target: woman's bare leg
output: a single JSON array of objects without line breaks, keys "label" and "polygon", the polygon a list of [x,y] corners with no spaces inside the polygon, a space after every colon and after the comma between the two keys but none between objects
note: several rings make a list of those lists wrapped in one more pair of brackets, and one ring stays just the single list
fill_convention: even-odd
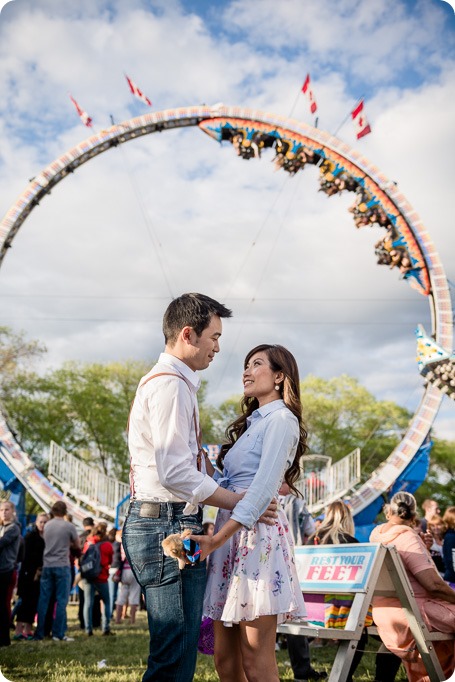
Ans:
[{"label": "woman's bare leg", "polygon": [[238,624],[231,627],[225,627],[222,621],[214,621],[214,632],[215,636],[214,657],[215,667],[221,682],[247,682],[247,679],[243,671],[240,638],[240,630]]},{"label": "woman's bare leg", "polygon": [[277,618],[276,614],[269,616],[262,616],[253,621],[240,623],[240,640],[243,668],[248,682],[279,682],[278,667],[277,668],[275,649]]}]

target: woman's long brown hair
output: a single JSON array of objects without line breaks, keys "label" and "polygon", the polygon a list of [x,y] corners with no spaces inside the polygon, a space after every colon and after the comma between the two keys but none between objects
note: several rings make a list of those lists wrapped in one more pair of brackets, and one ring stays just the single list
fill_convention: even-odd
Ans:
[{"label": "woman's long brown hair", "polygon": [[[252,349],[247,355],[244,362],[245,369],[251,357],[260,352],[266,353],[272,371],[283,372],[284,380],[280,383],[279,396],[291,412],[296,416],[299,426],[299,439],[295,456],[292,463],[285,473],[284,479],[293,493],[298,496],[302,496],[300,492],[294,485],[299,478],[301,473],[300,461],[307,449],[307,432],[303,422],[300,390],[299,371],[294,357],[285,347],[278,345],[262,344]],[[247,418],[260,406],[257,398],[244,396],[241,400],[242,415],[232,422],[226,429],[226,436],[229,442],[221,446],[220,453],[217,459],[217,466],[222,470],[224,458],[230,449],[247,428]]]}]

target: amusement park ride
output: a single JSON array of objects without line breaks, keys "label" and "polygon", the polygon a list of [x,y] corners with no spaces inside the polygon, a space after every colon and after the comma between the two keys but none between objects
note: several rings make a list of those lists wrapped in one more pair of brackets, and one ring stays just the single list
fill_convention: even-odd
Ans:
[{"label": "amusement park ride", "polygon": [[[345,464],[345,477],[333,486],[333,472],[327,465],[324,470],[331,474],[330,481],[312,502],[312,509],[320,509],[329,500],[337,496],[345,498],[355,517],[357,538],[367,541],[370,528],[383,504],[384,496],[405,489],[413,493],[427,474],[431,446],[430,431],[445,393],[455,400],[455,356],[453,352],[453,314],[449,289],[443,266],[430,238],[413,209],[395,185],[367,160],[341,140],[323,131],[296,120],[240,107],[230,107],[219,104],[166,110],[131,119],[93,135],[55,160],[33,179],[0,223],[0,265],[19,229],[32,210],[58,183],[84,163],[118,145],[141,136],[182,127],[197,127],[217,141],[231,143],[237,155],[246,160],[260,157],[264,149],[273,148],[275,166],[292,175],[300,172],[308,165],[318,166],[320,174],[320,189],[329,196],[343,192],[353,192],[354,202],[351,211],[357,228],[369,225],[379,226],[385,233],[375,246],[377,262],[399,270],[403,279],[430,302],[432,329],[428,335],[420,324],[417,331],[417,361],[425,385],[422,399],[400,443],[367,481],[358,487],[358,452],[351,454]],[[49,474],[55,485],[42,474],[18,444],[4,417],[0,415],[0,484],[20,501],[26,488],[45,510],[64,494],[76,522],[94,511],[117,520],[127,497],[126,485],[86,470],[57,446],[53,445]],[[313,492],[302,479],[302,490],[309,499]]]}]

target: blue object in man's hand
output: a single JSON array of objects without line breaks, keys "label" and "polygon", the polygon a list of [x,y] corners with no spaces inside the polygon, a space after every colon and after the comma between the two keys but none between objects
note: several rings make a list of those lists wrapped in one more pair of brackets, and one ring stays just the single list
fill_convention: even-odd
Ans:
[{"label": "blue object in man's hand", "polygon": [[200,560],[201,550],[198,543],[193,540],[189,538],[183,539],[183,544],[186,554],[187,559],[193,564],[197,563]]}]

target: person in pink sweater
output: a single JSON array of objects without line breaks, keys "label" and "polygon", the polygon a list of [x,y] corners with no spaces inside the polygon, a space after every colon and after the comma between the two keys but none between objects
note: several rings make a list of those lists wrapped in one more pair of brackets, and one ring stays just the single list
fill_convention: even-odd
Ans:
[{"label": "person in pink sweater", "polygon": [[[420,611],[428,629],[445,633],[455,633],[455,592],[440,576],[422,538],[413,527],[417,507],[415,498],[408,492],[400,492],[392,497],[386,523],[376,527],[370,535],[370,541],[394,545],[400,555]],[[401,658],[406,669],[409,682],[429,682],[429,678],[413,637],[404,611],[398,598],[377,596],[373,600],[373,619],[378,628],[379,634],[386,647]],[[432,642],[447,679],[454,673],[455,664],[454,641]]]}]

